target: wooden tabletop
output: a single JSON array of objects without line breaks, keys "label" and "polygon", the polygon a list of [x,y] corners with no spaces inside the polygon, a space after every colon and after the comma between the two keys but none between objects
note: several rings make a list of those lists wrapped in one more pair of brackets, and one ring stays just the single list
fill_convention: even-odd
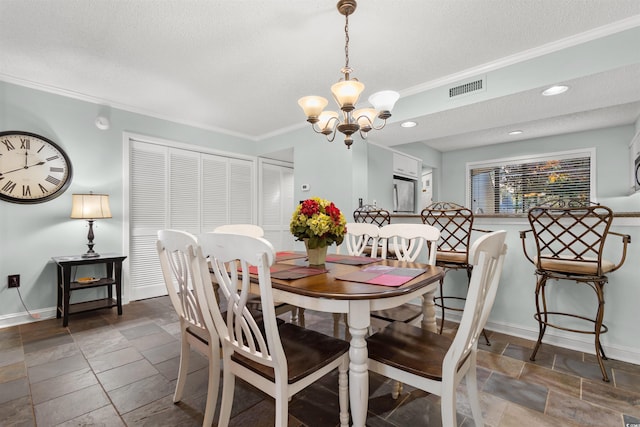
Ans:
[{"label": "wooden tabletop", "polygon": [[[291,280],[285,280],[272,278],[272,284],[273,288],[291,293],[314,297],[345,300],[372,299],[393,297],[410,293],[439,280],[443,275],[443,270],[439,267],[419,263],[403,262],[395,260],[382,260],[372,264],[358,266],[326,262],[324,266],[328,271],[327,273]],[[425,269],[425,272],[408,282],[398,287],[393,286],[377,285],[340,280],[336,278],[373,265],[384,265],[397,267]],[[295,264],[295,260],[283,262]]]}]

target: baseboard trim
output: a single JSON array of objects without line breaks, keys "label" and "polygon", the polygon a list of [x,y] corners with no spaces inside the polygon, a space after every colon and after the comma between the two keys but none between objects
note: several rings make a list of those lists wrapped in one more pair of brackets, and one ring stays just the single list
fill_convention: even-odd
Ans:
[{"label": "baseboard trim", "polygon": [[[594,355],[595,351],[594,339],[591,335],[587,335],[564,332],[553,328],[548,328],[543,339],[543,344],[545,343]],[[634,348],[625,346],[611,345],[606,345],[606,334],[602,334],[601,339],[603,348],[608,358],[635,364],[640,366],[640,348]],[[537,341],[538,335],[538,328],[529,328],[506,323],[488,321],[485,327],[485,329],[533,341]],[[446,319],[454,322],[459,323],[461,318],[460,314],[447,312]]]},{"label": "baseboard trim", "polygon": [[131,290],[129,301],[141,300],[155,297],[167,295],[167,291],[166,287],[163,283],[162,285],[158,285],[139,287],[132,287]]},{"label": "baseboard trim", "polygon": [[36,322],[57,317],[56,316],[56,306],[42,309],[34,310],[8,314],[8,315],[0,315],[0,328],[9,327],[23,324]]}]

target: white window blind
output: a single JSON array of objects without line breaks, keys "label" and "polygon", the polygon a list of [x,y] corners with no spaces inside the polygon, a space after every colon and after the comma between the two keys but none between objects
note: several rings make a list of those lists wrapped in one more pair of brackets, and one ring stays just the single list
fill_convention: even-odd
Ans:
[{"label": "white window blind", "polygon": [[467,163],[467,198],[468,204],[475,213],[496,214],[513,214],[526,213],[531,207],[555,200],[569,198],[590,201],[595,201],[595,157],[593,149],[577,151],[552,153],[522,158],[499,159],[487,162]]}]

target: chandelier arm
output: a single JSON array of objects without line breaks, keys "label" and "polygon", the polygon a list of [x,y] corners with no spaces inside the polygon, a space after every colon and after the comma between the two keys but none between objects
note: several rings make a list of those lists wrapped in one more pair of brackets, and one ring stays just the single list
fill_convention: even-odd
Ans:
[{"label": "chandelier arm", "polygon": [[[337,126],[333,128],[333,132],[330,134],[325,134],[326,137],[329,142],[333,142],[337,133]],[[332,136],[329,136],[330,135]]]},{"label": "chandelier arm", "polygon": [[328,135],[335,132],[339,123],[340,123],[339,119],[336,117],[331,117],[326,123],[324,128],[321,128],[316,124],[320,122],[317,122],[312,124],[312,128],[316,133],[320,133],[326,135]]},{"label": "chandelier arm", "polygon": [[373,122],[371,125],[371,128],[374,130],[380,130],[386,126],[387,119],[381,119],[383,120],[381,124],[379,126],[375,126]]}]

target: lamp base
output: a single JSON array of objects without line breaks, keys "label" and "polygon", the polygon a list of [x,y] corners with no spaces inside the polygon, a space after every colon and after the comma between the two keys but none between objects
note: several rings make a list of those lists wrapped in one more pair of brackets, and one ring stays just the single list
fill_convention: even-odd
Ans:
[{"label": "lamp base", "polygon": [[88,252],[86,253],[81,255],[82,258],[90,258],[99,257],[100,255],[100,254],[93,252]]}]

